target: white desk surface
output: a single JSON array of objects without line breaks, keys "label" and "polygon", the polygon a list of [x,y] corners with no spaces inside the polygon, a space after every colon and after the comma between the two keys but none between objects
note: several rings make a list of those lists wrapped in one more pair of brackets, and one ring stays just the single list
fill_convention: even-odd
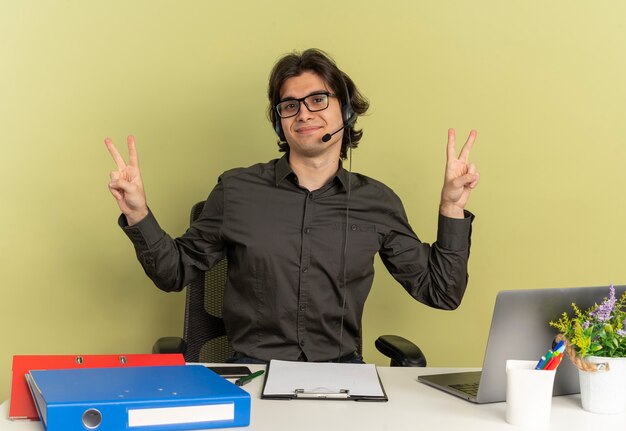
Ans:
[{"label": "white desk surface", "polygon": [[[505,403],[477,405],[445,393],[418,382],[417,375],[460,371],[464,369],[379,367],[378,370],[389,399],[385,402],[328,401],[320,400],[264,400],[260,398],[264,378],[260,377],[242,387],[251,394],[251,422],[248,428],[226,428],[260,431],[297,430],[301,431],[364,430],[459,430],[521,430],[505,422]],[[553,397],[550,430],[608,430],[625,429],[626,415],[598,415],[582,410],[579,395]],[[43,431],[43,426],[38,422],[13,422],[8,419],[9,401],[0,404],[0,431]],[[251,370],[263,369],[263,366],[250,365]]]}]

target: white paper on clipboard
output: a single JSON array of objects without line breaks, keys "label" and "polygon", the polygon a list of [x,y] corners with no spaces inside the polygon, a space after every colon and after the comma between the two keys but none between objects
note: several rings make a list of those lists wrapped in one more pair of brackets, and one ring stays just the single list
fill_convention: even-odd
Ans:
[{"label": "white paper on clipboard", "polygon": [[370,400],[386,401],[387,397],[383,388],[374,364],[319,363],[271,360],[268,368],[262,396],[266,398],[300,398]]}]

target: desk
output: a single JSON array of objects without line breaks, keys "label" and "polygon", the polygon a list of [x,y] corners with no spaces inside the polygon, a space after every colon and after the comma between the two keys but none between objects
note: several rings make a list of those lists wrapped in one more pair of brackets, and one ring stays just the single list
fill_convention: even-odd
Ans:
[{"label": "desk", "polygon": [[[417,375],[461,371],[464,369],[378,367],[379,374],[389,398],[388,402],[324,401],[312,400],[264,400],[260,398],[264,378],[258,378],[243,387],[251,394],[251,425],[246,428],[227,428],[260,431],[278,431],[282,430],[315,431],[354,430],[358,431],[428,429],[449,431],[474,429],[482,431],[499,430],[520,430],[504,421],[505,403],[476,405],[417,382]],[[623,429],[626,415],[597,415],[582,410],[579,395],[553,397],[551,430],[600,430]],[[39,422],[12,422],[8,420],[8,400],[0,405],[0,431],[40,431],[44,429]],[[255,371],[265,367],[250,365],[251,370]]]}]

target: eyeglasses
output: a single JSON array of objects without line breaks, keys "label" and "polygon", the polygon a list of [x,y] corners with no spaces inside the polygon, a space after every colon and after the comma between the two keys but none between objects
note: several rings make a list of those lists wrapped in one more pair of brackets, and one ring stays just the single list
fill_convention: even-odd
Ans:
[{"label": "eyeglasses", "polygon": [[325,92],[321,92],[319,93],[315,93],[299,99],[293,98],[286,99],[278,103],[275,108],[280,118],[286,118],[293,117],[299,113],[301,103],[303,103],[310,112],[318,112],[327,109],[329,105],[329,97],[336,97],[336,94]]}]

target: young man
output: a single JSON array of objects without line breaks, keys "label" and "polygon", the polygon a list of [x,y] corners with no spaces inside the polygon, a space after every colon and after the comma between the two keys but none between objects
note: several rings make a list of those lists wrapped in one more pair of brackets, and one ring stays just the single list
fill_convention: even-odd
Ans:
[{"label": "young man", "polygon": [[312,49],[285,56],[276,63],[269,79],[269,116],[279,137],[279,148],[286,153],[282,158],[225,172],[209,196],[200,217],[181,238],[173,239],[163,232],[147,205],[133,136],[128,138],[129,164],[125,162],[108,137],[105,142],[117,165],[117,171],[112,172],[109,188],[122,212],[119,223],[134,244],[138,258],[149,277],[164,291],[179,291],[226,255],[229,263],[223,314],[228,336],[236,353],[234,362],[267,361],[271,359],[351,362],[363,360],[356,353],[364,304],[373,282],[374,257],[377,252],[392,276],[418,301],[436,308],[453,309],[459,305],[466,287],[472,215],[464,210],[470,192],[477,184],[479,175],[467,159],[477,133],[472,131],[458,158],[455,153],[455,134],[451,128],[448,133],[447,160],[440,205],[437,241],[431,246],[421,242],[410,227],[400,199],[385,185],[368,177],[346,171],[341,163],[349,148],[357,146],[362,135],[354,126],[357,116],[366,112],[368,104],[349,77],[322,51]]}]

